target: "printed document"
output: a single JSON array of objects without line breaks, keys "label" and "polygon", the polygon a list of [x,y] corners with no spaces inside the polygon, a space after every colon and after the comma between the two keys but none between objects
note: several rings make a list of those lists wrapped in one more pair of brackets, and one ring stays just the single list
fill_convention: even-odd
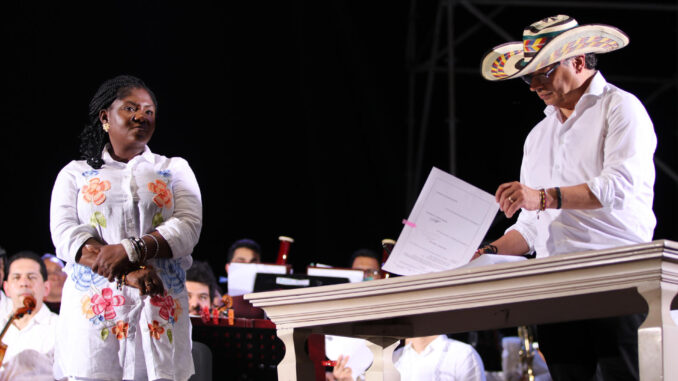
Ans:
[{"label": "printed document", "polygon": [[443,271],[456,268],[467,264],[481,243],[497,213],[499,206],[494,196],[449,174],[433,167],[408,219],[403,221],[404,227],[384,267],[386,271],[401,275],[411,275]]}]

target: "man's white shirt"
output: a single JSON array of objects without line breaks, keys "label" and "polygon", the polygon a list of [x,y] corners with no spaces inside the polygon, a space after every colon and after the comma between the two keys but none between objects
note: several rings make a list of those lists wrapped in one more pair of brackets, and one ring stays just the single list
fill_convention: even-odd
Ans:
[{"label": "man's white shirt", "polygon": [[[14,356],[25,350],[34,350],[46,356],[53,361],[57,315],[52,312],[43,304],[36,314],[23,329],[19,330],[14,324],[10,324],[2,341],[7,345],[7,350],[4,357],[3,364],[10,362]],[[4,327],[8,320],[10,312],[0,319],[0,327]],[[10,299],[3,295],[2,295],[3,299]]]},{"label": "man's white shirt", "polygon": [[418,353],[408,344],[394,352],[394,365],[399,372],[402,381],[450,381],[454,380],[473,381],[485,381],[484,365],[481,358],[472,346],[440,335],[425,348],[422,352]]}]

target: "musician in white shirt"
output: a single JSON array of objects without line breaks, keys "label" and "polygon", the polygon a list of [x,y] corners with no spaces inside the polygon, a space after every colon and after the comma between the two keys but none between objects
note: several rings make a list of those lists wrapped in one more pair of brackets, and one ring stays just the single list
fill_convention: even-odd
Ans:
[{"label": "musician in white shirt", "polygon": [[[30,312],[13,320],[8,327],[2,340],[7,346],[0,375],[0,379],[15,379],[22,377],[29,379],[53,379],[52,370],[57,316],[44,306],[43,301],[44,297],[49,291],[50,286],[47,280],[47,272],[44,263],[37,254],[30,252],[20,252],[11,257],[8,263],[7,279],[2,283],[6,294],[12,302],[13,312],[24,307],[24,299],[30,295],[35,299],[35,306]],[[0,327],[4,327],[8,322],[10,315],[0,318]],[[27,365],[27,359],[30,359],[30,365]]]},{"label": "musician in white shirt", "polygon": [[485,381],[485,374],[483,362],[479,355],[471,345],[451,339],[444,335],[429,336],[407,339],[404,347],[400,348],[394,352],[394,364],[401,377],[401,381],[436,381],[453,380],[476,381]]}]

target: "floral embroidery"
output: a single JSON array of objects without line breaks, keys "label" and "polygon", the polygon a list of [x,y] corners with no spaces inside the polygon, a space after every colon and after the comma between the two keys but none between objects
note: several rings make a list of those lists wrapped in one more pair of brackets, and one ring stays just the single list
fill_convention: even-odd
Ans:
[{"label": "floral embroidery", "polygon": [[104,341],[108,338],[110,332],[108,328],[106,327],[104,327],[101,331],[100,336],[103,342]]},{"label": "floral embroidery", "polygon": [[157,258],[159,259],[155,259],[156,269],[157,273],[162,280],[166,289],[173,294],[177,294],[184,290],[185,286],[185,270],[181,268],[177,260],[173,259]]},{"label": "floral embroidery", "polygon": [[159,212],[153,216],[152,224],[154,228],[160,225],[164,222],[164,219],[161,213]]},{"label": "floral embroidery", "polygon": [[87,202],[91,202],[97,205],[101,205],[106,199],[105,192],[111,188],[110,182],[106,180],[102,182],[99,178],[93,178],[89,180],[89,184],[82,187],[81,191],[83,195],[83,199]]},{"label": "floral embroidery", "polygon": [[92,306],[90,302],[90,298],[88,295],[84,295],[81,300],[81,309],[86,318],[90,319],[97,315],[95,315],[92,309]]},{"label": "floral embroidery", "polygon": [[92,170],[86,171],[82,173],[82,176],[86,177],[95,176],[93,175],[97,175],[100,173],[97,170],[93,169]]},{"label": "floral embroidery", "polygon": [[106,228],[107,222],[106,224],[106,219],[102,212],[97,211],[95,212],[94,212],[90,219],[90,225],[95,228],[98,226],[100,226],[104,228]]},{"label": "floral embroidery", "polygon": [[157,295],[151,298],[151,304],[155,306],[160,307],[159,316],[173,324],[175,320],[175,303],[173,298],[165,292],[165,295],[161,296]]},{"label": "floral embroidery", "polygon": [[103,324],[104,322],[105,321],[103,316],[101,315],[94,315],[93,317],[89,319],[93,326],[95,326],[99,324]]},{"label": "floral embroidery", "polygon": [[178,299],[175,299],[174,314],[174,322],[177,322],[179,317],[182,314],[183,310],[180,303]]},{"label": "floral embroidery", "polygon": [[71,278],[74,281],[76,289],[81,291],[85,291],[89,290],[91,286],[102,287],[108,283],[106,278],[95,273],[89,267],[74,263]]},{"label": "floral embroidery", "polygon": [[113,307],[120,306],[124,304],[125,300],[124,296],[120,295],[113,295],[113,291],[108,287],[102,290],[101,295],[97,294],[93,295],[91,299],[92,307],[92,311],[97,315],[101,315],[103,312],[105,320],[110,320],[115,319],[116,313]]},{"label": "floral embroidery", "polygon": [[116,322],[116,325],[112,328],[112,332],[119,340],[122,339],[127,338],[128,335],[129,323],[120,320]]},{"label": "floral embroidery", "polygon": [[161,335],[164,333],[165,329],[160,325],[158,321],[154,320],[153,319],[153,324],[148,324],[149,329],[150,331],[151,337],[156,339],[159,340]]},{"label": "floral embroidery", "polygon": [[159,175],[164,177],[167,178],[171,177],[171,171],[169,170],[161,170],[157,172]]},{"label": "floral embroidery", "polygon": [[148,183],[148,190],[156,194],[153,198],[154,203],[159,207],[170,207],[172,203],[172,195],[165,182],[156,178],[155,182]]}]

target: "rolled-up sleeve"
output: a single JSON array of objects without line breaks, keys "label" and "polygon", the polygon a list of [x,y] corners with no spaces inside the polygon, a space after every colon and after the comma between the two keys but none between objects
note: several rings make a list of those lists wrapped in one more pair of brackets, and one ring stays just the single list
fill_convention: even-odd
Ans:
[{"label": "rolled-up sleeve", "polygon": [[202,224],[202,207],[200,190],[195,176],[186,160],[179,158],[173,158],[171,169],[174,176],[172,190],[174,197],[174,211],[171,217],[155,229],[163,236],[172,250],[172,254],[175,259],[185,257],[191,254],[194,247],[197,243],[200,235]]},{"label": "rolled-up sleeve", "polygon": [[634,197],[642,187],[653,186],[655,175],[653,157],[657,144],[652,123],[644,107],[638,99],[630,94],[624,97],[618,96],[611,98],[607,123],[607,135],[605,140],[603,169],[600,175],[590,180],[587,184],[602,206],[614,209],[625,209],[628,197]]},{"label": "rolled-up sleeve", "polygon": [[61,170],[56,179],[52,193],[50,208],[50,225],[52,240],[56,250],[57,257],[69,263],[75,263],[78,251],[87,240],[97,235],[95,229],[90,225],[79,220],[77,212],[77,207],[78,187],[76,183],[74,172],[69,171],[68,166]]}]

